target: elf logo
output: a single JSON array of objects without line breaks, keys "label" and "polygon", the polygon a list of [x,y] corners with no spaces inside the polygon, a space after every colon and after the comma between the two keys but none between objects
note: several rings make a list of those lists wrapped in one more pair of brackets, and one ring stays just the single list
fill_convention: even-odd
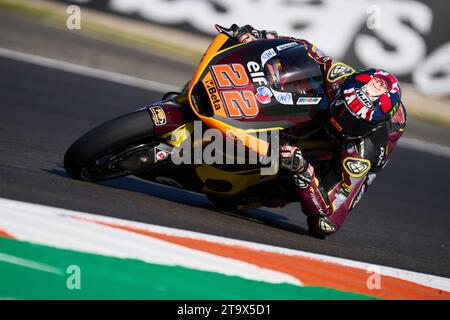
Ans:
[{"label": "elf logo", "polygon": [[257,84],[261,86],[265,86],[268,85],[268,81],[264,78],[264,73],[260,64],[254,61],[249,61],[247,64],[247,70],[249,71],[252,82]]}]

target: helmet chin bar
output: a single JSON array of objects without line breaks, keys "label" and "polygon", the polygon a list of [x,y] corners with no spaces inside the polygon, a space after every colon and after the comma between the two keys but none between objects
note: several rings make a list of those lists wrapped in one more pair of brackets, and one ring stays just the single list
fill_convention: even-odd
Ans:
[{"label": "helmet chin bar", "polygon": [[[364,138],[364,136],[352,135],[353,134],[344,133],[340,133],[333,129],[334,130],[330,130],[330,126],[328,123],[325,127],[325,130],[328,135],[333,138],[337,140],[346,140],[348,141],[360,139]],[[335,132],[336,132],[336,134],[332,133]]]},{"label": "helmet chin bar", "polygon": [[329,106],[327,119],[327,123],[325,129],[328,135],[334,139],[343,140],[350,140],[363,139],[384,125],[385,125],[386,121],[381,122],[377,124],[373,123],[367,122],[358,115],[356,114],[347,107],[347,103],[342,98],[343,94],[341,90],[338,90],[335,95],[334,99]]}]

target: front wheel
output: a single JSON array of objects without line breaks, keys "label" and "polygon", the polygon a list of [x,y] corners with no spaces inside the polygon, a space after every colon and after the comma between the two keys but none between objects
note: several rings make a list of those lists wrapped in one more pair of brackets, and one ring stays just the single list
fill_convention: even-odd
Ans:
[{"label": "front wheel", "polygon": [[93,129],[85,134],[73,143],[66,152],[64,158],[64,166],[70,177],[83,180],[92,181],[100,181],[115,178],[129,174],[142,172],[148,169],[154,163],[153,147],[159,143],[153,136],[153,122],[147,109],[143,109],[138,111],[124,115],[103,124]]}]

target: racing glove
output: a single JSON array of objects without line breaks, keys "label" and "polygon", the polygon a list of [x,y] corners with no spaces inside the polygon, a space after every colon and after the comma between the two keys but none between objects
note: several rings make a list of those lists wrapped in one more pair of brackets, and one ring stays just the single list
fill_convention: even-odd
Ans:
[{"label": "racing glove", "polygon": [[256,29],[249,25],[246,25],[242,27],[238,27],[235,23],[231,26],[231,30],[233,30],[233,35],[239,42],[244,43],[245,43],[261,39],[273,39],[277,37],[277,33],[274,31],[268,31],[264,30],[260,31]]},{"label": "racing glove", "polygon": [[312,166],[307,163],[298,147],[288,145],[284,145],[280,147],[280,167],[293,173],[293,178],[296,186],[301,189],[304,189],[308,187],[311,181],[313,174],[313,170]]}]

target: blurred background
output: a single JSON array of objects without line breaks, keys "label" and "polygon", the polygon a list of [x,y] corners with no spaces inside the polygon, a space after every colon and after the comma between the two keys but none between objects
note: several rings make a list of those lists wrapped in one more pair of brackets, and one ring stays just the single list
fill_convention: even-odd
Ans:
[{"label": "blurred background", "polygon": [[[448,194],[450,143],[450,3],[446,0],[283,0],[251,0],[229,1],[205,0],[82,0],[75,1],[40,0],[0,0],[0,197],[38,203],[264,243],[311,251],[446,276],[450,276],[450,222]],[[338,233],[324,242],[308,237],[305,231],[305,220],[297,204],[274,210],[258,210],[245,217],[235,217],[215,212],[204,198],[127,178],[99,184],[88,184],[68,179],[61,165],[64,152],[77,137],[98,124],[156,101],[167,91],[179,88],[191,78],[203,53],[216,33],[215,23],[225,26],[249,24],[258,29],[276,30],[279,34],[307,39],[325,52],[356,68],[367,66],[383,68],[394,73],[402,80],[403,98],[409,117],[408,127],[391,161]]]},{"label": "blurred background", "polygon": [[[450,22],[447,17],[450,10],[450,2],[443,0],[268,0],[219,1],[215,0],[62,0],[47,1],[13,0],[1,0],[3,8],[41,18],[50,23],[67,19],[66,26],[69,30],[94,34],[98,37],[108,38],[133,46],[147,46],[153,49],[166,50],[168,45],[172,54],[195,64],[216,33],[214,23],[229,26],[234,23],[241,25],[249,24],[258,29],[275,30],[280,34],[309,40],[324,52],[357,68],[374,66],[391,71],[404,81],[405,100],[411,115],[449,124],[450,71],[450,36],[446,31],[450,29]],[[83,8],[79,27],[69,27],[75,21],[69,17],[75,12],[71,4]]]},{"label": "blurred background", "polygon": [[449,1],[437,0],[388,0],[384,1],[366,0],[263,0],[257,1],[177,0],[173,1],[161,0],[93,0],[65,1],[78,4],[101,11],[168,26],[174,29],[212,37],[216,33],[213,25],[217,23],[226,26],[236,23],[240,25],[250,24],[258,29],[275,30],[281,34],[309,40],[330,55],[357,67],[368,66],[376,66],[387,69],[413,84],[423,93],[446,96],[450,94],[450,79],[448,73],[450,62],[450,49],[449,34],[445,31],[450,29],[448,14],[450,7]]}]

